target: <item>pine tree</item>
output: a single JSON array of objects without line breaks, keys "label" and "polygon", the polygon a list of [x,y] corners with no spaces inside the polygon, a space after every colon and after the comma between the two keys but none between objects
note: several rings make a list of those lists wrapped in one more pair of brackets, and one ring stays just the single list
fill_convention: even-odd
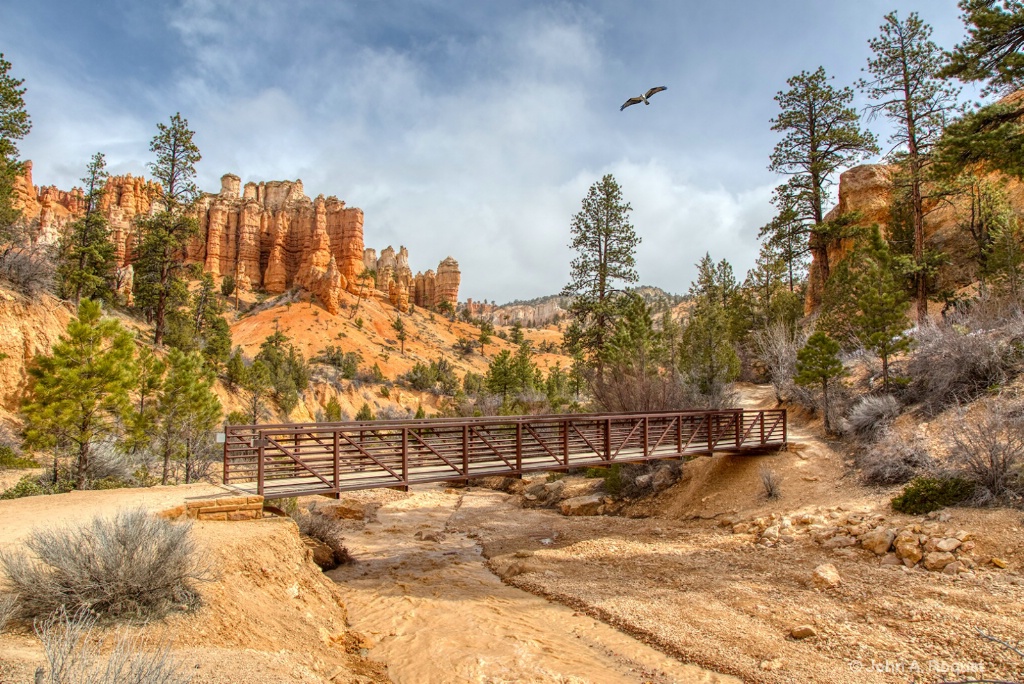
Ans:
[{"label": "pine tree", "polygon": [[790,176],[789,181],[776,190],[774,201],[780,212],[776,229],[789,233],[806,231],[809,236],[809,248],[816,258],[822,283],[827,282],[830,275],[828,248],[836,238],[831,227],[824,220],[835,173],[878,151],[873,134],[860,127],[859,118],[852,104],[854,91],[850,88],[835,89],[822,66],[813,72],[804,71],[787,80],[788,90],[777,94],[775,98],[782,110],[776,119],[772,119],[772,130],[784,133],[784,137],[775,147],[770,159],[769,170]]},{"label": "pine tree", "polygon": [[823,399],[824,424],[826,431],[832,432],[830,416],[831,411],[828,391],[831,383],[847,374],[839,357],[840,345],[823,332],[819,331],[811,335],[804,347],[797,354],[796,375],[793,381],[804,386],[815,386],[820,383]]},{"label": "pine tree", "polygon": [[18,160],[17,142],[26,136],[31,129],[31,120],[25,109],[24,96],[26,90],[23,86],[24,80],[13,77],[10,72],[12,64],[4,59],[4,55],[0,52],[0,243],[10,241],[10,228],[20,216],[20,212],[12,208],[14,179],[22,172],[23,166]]},{"label": "pine tree", "polygon": [[493,329],[490,323],[486,322],[481,323],[479,336],[478,336],[477,341],[480,346],[480,352],[483,356],[485,351],[485,346],[491,342]]},{"label": "pine tree", "polygon": [[371,421],[376,420],[369,405],[365,402],[360,408],[355,417],[355,421]]},{"label": "pine tree", "polygon": [[510,393],[514,391],[516,382],[510,350],[503,350],[491,360],[485,379],[485,384],[488,391],[494,394],[500,394],[504,403],[506,402]]},{"label": "pine tree", "polygon": [[987,91],[1010,93],[1024,87],[1024,11],[1024,3],[1019,0],[961,0],[958,4],[962,12],[961,18],[968,32],[968,39],[955,47],[953,51],[947,54],[948,62],[939,74],[943,77],[955,77],[964,82],[987,81]]},{"label": "pine tree", "polygon": [[66,333],[53,348],[50,355],[39,357],[30,372],[33,379],[28,396],[22,408],[26,423],[26,445],[35,448],[54,447],[73,455],[76,486],[82,489],[88,481],[93,450],[97,444],[109,439],[122,440],[123,426],[131,407],[131,393],[137,383],[137,372],[134,360],[135,345],[132,335],[114,319],[103,319],[100,304],[86,299],[80,303],[78,317],[69,323]]},{"label": "pine tree", "polygon": [[221,416],[221,404],[212,389],[214,377],[198,354],[172,349],[168,357],[168,370],[160,393],[158,413],[159,421],[156,431],[157,450],[163,461],[161,484],[167,485],[170,480],[172,459],[183,460],[185,469],[185,483],[191,482],[195,471],[194,462]]},{"label": "pine tree", "polygon": [[909,349],[912,341],[905,333],[910,324],[905,315],[906,296],[894,273],[888,248],[875,225],[867,246],[854,257],[858,262],[852,297],[858,307],[852,318],[851,323],[854,333],[862,346],[874,352],[882,361],[883,387],[886,392],[889,388],[889,361],[892,355]]},{"label": "pine tree", "polygon": [[246,370],[239,385],[243,391],[244,404],[247,420],[253,425],[258,424],[267,413],[266,399],[273,388],[270,371],[262,361],[256,360]]},{"label": "pine tree", "polygon": [[129,416],[128,424],[130,428],[128,448],[133,451],[146,448],[150,444],[158,418],[157,398],[162,387],[166,364],[147,347],[140,347],[136,361],[137,379],[133,392],[135,396],[134,406]]},{"label": "pine tree", "polygon": [[396,336],[401,346],[401,353],[404,354],[404,344],[408,337],[405,325],[401,316],[399,314],[392,323],[392,327],[396,332]]},{"label": "pine tree", "polygon": [[868,60],[867,70],[872,78],[859,80],[858,85],[875,102],[867,108],[872,115],[883,114],[897,127],[889,139],[894,147],[889,159],[902,166],[910,194],[914,240],[913,255],[916,268],[915,296],[917,307],[917,322],[922,325],[927,319],[927,273],[924,250],[924,191],[925,171],[931,162],[932,151],[956,106],[957,90],[943,83],[938,74],[944,62],[943,54],[937,45],[929,39],[933,30],[913,12],[901,23],[895,11],[885,16],[880,36],[868,41],[875,58]]},{"label": "pine tree", "polygon": [[100,211],[100,204],[108,177],[104,155],[96,152],[87,167],[87,175],[82,178],[84,189],[84,215],[68,226],[58,245],[57,271],[58,293],[63,297],[72,299],[77,306],[83,297],[94,299],[109,299],[112,295],[113,272],[116,265],[116,255],[105,216]]},{"label": "pine tree", "polygon": [[[578,253],[571,263],[570,282],[562,290],[562,296],[574,297],[568,311],[575,324],[567,332],[567,342],[577,346],[586,358],[599,361],[599,355],[614,329],[615,313],[613,302],[615,296],[622,293],[624,285],[637,282],[638,278],[635,268],[635,252],[640,240],[629,221],[630,204],[623,201],[621,189],[612,175],[608,174],[592,185],[582,203],[581,211],[573,217],[571,225],[572,241],[569,246]],[[578,335],[578,340],[569,340],[569,335]]]},{"label": "pine tree", "polygon": [[193,141],[194,132],[189,129],[187,120],[176,114],[170,119],[170,125],[157,124],[158,132],[151,141],[150,150],[156,154],[156,161],[149,165],[153,176],[162,185],[164,210],[138,221],[139,239],[138,255],[135,265],[135,302],[154,320],[154,343],[159,345],[163,344],[168,312],[184,304],[187,299],[187,291],[181,276],[184,265],[184,252],[189,239],[198,232],[198,222],[188,211],[199,194],[195,184],[195,165],[201,158],[198,148]]},{"label": "pine tree", "polygon": [[736,316],[737,308],[735,304],[738,288],[728,262],[723,260],[716,265],[708,254],[698,264],[698,274],[689,291],[693,301],[689,317],[682,332],[680,366],[688,383],[709,406],[720,402],[726,385],[739,376],[740,363],[733,344],[735,332],[743,322]]},{"label": "pine tree", "polygon": [[800,220],[796,211],[790,202],[786,202],[770,223],[761,228],[758,236],[763,242],[764,249],[777,256],[784,266],[787,278],[786,283],[790,292],[795,293],[800,282],[804,280],[808,261],[810,232],[808,225]]}]

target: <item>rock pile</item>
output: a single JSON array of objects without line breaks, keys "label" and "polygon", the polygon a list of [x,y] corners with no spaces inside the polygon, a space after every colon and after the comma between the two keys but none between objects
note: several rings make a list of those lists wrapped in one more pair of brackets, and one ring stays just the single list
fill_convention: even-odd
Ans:
[{"label": "rock pile", "polygon": [[947,526],[948,516],[943,515],[902,525],[894,524],[881,514],[851,512],[837,509],[821,509],[790,515],[776,513],[746,521],[737,520],[728,516],[720,520],[721,525],[731,527],[733,534],[749,536],[756,545],[770,548],[806,540],[842,555],[850,555],[861,549],[879,557],[882,565],[916,567],[952,575],[973,571],[982,562],[973,554],[976,546],[970,533]]}]

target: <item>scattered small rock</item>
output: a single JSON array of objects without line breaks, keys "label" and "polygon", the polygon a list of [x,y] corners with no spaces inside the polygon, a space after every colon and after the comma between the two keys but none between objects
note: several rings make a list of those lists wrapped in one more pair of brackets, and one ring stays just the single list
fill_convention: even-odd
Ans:
[{"label": "scattered small rock", "polygon": [[839,586],[842,582],[841,577],[836,567],[832,564],[822,564],[815,568],[812,575],[812,583],[819,588],[834,588]]},{"label": "scattered small rock", "polygon": [[432,531],[422,530],[417,532],[414,536],[418,540],[434,542],[441,542],[446,537],[443,531]]},{"label": "scattered small rock", "polygon": [[1008,564],[1006,560],[1000,558],[994,557],[990,561],[993,566],[1002,569],[1006,569]]},{"label": "scattered small rock", "polygon": [[801,640],[818,635],[815,629],[812,625],[805,624],[803,625],[794,626],[790,631],[790,635],[795,639]]}]

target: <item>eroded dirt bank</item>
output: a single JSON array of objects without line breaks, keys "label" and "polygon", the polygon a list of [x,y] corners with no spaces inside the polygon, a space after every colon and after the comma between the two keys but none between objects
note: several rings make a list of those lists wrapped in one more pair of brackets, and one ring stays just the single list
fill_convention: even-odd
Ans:
[{"label": "eroded dirt bank", "polygon": [[[407,498],[393,498],[377,513],[377,522],[357,523],[345,543],[359,562],[328,573],[339,585],[352,628],[369,636],[369,657],[387,664],[389,677],[398,684],[458,683],[565,682],[684,683],[737,681],[678,661],[597,620],[559,604],[506,585],[487,569],[478,541],[486,545],[491,541],[486,532],[477,540],[480,521],[529,513],[511,508],[507,495],[485,489],[451,490],[430,487],[416,491]],[[547,532],[527,518],[522,533],[544,539]]]}]

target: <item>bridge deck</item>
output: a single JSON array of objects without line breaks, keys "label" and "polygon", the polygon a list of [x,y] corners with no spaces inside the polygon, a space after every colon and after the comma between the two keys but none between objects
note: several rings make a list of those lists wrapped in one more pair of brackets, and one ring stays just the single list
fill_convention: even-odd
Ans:
[{"label": "bridge deck", "polygon": [[779,410],[730,410],[615,414],[591,414],[329,423],[227,426],[224,447],[224,484],[269,498],[340,493],[346,491],[468,479],[487,476],[505,476],[671,458],[725,451],[746,451],[785,447],[787,436],[786,411]]}]

